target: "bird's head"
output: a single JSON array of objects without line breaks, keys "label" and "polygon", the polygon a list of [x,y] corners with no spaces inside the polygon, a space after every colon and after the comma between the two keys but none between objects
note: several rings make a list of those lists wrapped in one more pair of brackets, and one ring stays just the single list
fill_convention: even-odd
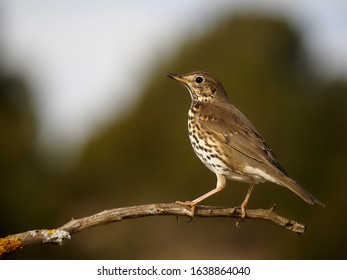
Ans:
[{"label": "bird's head", "polygon": [[166,75],[171,78],[184,84],[190,93],[193,103],[198,102],[216,102],[222,100],[228,99],[227,95],[222,85],[217,78],[210,74],[205,72],[200,71],[196,71],[181,75],[182,74],[174,74],[170,73]]}]

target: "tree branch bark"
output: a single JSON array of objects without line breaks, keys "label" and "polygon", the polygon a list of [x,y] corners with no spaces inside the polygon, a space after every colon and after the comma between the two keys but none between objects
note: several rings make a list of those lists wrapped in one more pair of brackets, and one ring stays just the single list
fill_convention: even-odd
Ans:
[{"label": "tree branch bark", "polygon": [[[0,239],[0,256],[13,252],[29,245],[40,244],[47,244],[60,245],[66,240],[70,239],[73,234],[98,226],[121,221],[125,219],[130,219],[151,216],[165,216],[188,217],[189,222],[192,218],[192,214],[191,209],[187,206],[174,203],[160,203],[118,208],[106,210],[90,216],[72,220],[58,228],[54,229],[44,229],[32,230],[16,234],[9,235]],[[293,220],[281,216],[275,213],[275,205],[268,209],[247,209],[245,219],[262,220],[267,221],[298,234],[304,234],[306,226]],[[232,208],[228,208],[216,206],[209,206],[197,205],[194,212],[194,217],[209,218],[218,217],[233,218],[237,220],[236,225],[239,226],[242,219],[242,214],[240,208],[236,207]]]}]

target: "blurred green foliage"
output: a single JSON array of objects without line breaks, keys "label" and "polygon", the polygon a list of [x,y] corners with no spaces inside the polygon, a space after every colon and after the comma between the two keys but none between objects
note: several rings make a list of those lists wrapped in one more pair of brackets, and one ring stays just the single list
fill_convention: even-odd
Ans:
[{"label": "blurred green foliage", "polygon": [[[70,219],[89,215],[110,208],[150,203],[192,200],[215,186],[215,176],[203,166],[193,152],[188,140],[186,124],[190,98],[186,90],[164,76],[168,72],[183,73],[196,70],[205,70],[219,77],[234,103],[254,124],[273,149],[292,177],[327,205],[325,209],[308,205],[290,191],[273,184],[257,185],[249,202],[249,208],[268,208],[276,201],[279,213],[310,225],[303,236],[297,236],[285,230],[263,222],[247,221],[236,229],[234,220],[220,219],[194,219],[191,223],[177,222],[175,218],[161,217],[132,220],[93,229],[73,236],[73,240],[60,247],[29,247],[8,257],[16,259],[70,259],[74,258],[87,259],[296,259],[339,259],[347,257],[346,250],[347,220],[344,216],[344,206],[347,190],[344,180],[347,154],[347,85],[346,80],[322,81],[310,67],[307,55],[303,52],[299,33],[283,20],[255,15],[234,15],[200,38],[191,39],[181,51],[169,62],[159,65],[136,104],[125,114],[98,131],[88,143],[77,165],[68,172],[59,172],[45,166],[36,153],[37,122],[31,103],[31,92],[22,77],[0,72],[0,170],[1,202],[0,206],[1,236],[31,229],[57,227]],[[205,204],[232,206],[240,204],[247,190],[247,184],[229,182],[226,190],[206,200]]]}]

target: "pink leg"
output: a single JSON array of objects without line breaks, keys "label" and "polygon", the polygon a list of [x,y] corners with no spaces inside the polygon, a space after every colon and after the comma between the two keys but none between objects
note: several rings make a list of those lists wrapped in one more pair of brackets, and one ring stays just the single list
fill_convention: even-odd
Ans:
[{"label": "pink leg", "polygon": [[216,173],[217,178],[217,182],[216,187],[212,190],[201,196],[197,198],[192,201],[183,202],[175,202],[177,203],[190,206],[192,209],[193,214],[194,212],[195,206],[202,201],[207,198],[218,192],[219,192],[225,188],[226,184],[226,179],[223,175],[217,174]]},{"label": "pink leg", "polygon": [[214,189],[199,197],[195,199],[190,203],[195,206],[196,205],[207,198],[220,191],[224,189],[226,185],[226,179],[223,175],[217,174],[216,173],[217,179],[217,184],[215,188],[216,189]]},{"label": "pink leg", "polygon": [[247,205],[248,201],[254,186],[254,182],[253,184],[251,184],[249,188],[245,198],[241,205],[242,218],[244,218],[246,215],[246,211],[245,209]]}]

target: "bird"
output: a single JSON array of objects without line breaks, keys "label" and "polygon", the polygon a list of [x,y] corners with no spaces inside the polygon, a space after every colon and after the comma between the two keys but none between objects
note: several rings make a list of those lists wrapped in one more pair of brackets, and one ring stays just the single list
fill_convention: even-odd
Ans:
[{"label": "bird", "polygon": [[270,147],[248,119],[231,101],[220,81],[212,74],[202,71],[196,71],[185,74],[168,73],[167,76],[183,84],[189,92],[191,97],[191,104],[188,113],[188,129],[190,142],[196,154],[203,164],[217,176],[217,182],[215,188],[193,200],[179,203],[191,207],[193,215],[195,207],[200,202],[224,189],[228,180],[238,181],[248,183],[249,187],[246,196],[240,206],[243,219],[246,215],[246,207],[253,189],[256,184],[267,182],[271,182],[289,189],[309,204],[315,205],[326,206],[287,175],[287,172],[277,159]]}]

